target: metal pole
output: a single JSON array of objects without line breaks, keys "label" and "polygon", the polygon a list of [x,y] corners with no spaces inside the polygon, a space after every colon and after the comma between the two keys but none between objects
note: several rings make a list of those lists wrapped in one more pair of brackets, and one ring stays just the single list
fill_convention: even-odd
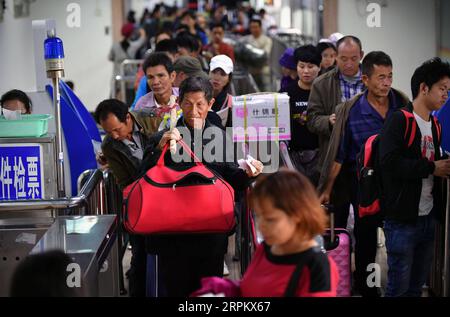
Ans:
[{"label": "metal pole", "polygon": [[444,232],[444,257],[443,270],[442,279],[443,297],[448,297],[449,281],[448,271],[449,269],[449,233],[450,217],[449,212],[450,214],[450,179],[447,178],[447,197],[446,212]]},{"label": "metal pole", "polygon": [[63,140],[62,130],[61,115],[60,100],[59,81],[60,77],[57,75],[52,77],[53,87],[53,97],[56,121],[56,150],[57,172],[57,183],[58,197],[65,197],[65,188],[64,165]]},{"label": "metal pole", "polygon": [[48,30],[48,37],[44,43],[44,56],[46,64],[47,77],[52,79],[53,87],[53,102],[55,111],[56,131],[56,151],[57,173],[57,185],[58,197],[65,197],[64,165],[64,160],[61,117],[60,100],[59,81],[64,75],[64,52],[62,40],[56,37],[56,29]]}]

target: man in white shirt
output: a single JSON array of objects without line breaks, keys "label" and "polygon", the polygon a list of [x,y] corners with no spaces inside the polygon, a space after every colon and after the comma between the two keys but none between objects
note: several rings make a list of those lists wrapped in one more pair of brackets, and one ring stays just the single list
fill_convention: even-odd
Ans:
[{"label": "man in white shirt", "polygon": [[261,20],[257,19],[252,19],[250,23],[250,32],[251,34],[243,38],[243,41],[257,48],[264,50],[267,56],[266,64],[262,67],[255,67],[249,66],[248,69],[250,73],[254,78],[257,84],[261,91],[270,91],[270,69],[269,64],[270,56],[272,48],[272,39],[267,36],[263,33],[262,24]]},{"label": "man in white shirt", "polygon": [[381,206],[385,216],[384,230],[386,237],[387,259],[389,268],[387,289],[385,295],[389,297],[406,296],[421,297],[422,288],[428,277],[433,257],[435,230],[435,219],[442,220],[445,216],[445,205],[443,191],[443,178],[450,176],[450,160],[443,155],[440,147],[442,126],[430,113],[439,109],[446,102],[447,92],[450,88],[450,65],[435,57],[416,69],[411,81],[413,100],[406,108],[411,114],[399,112],[394,113],[386,122],[380,135],[379,148],[379,159],[383,194],[381,198]]}]

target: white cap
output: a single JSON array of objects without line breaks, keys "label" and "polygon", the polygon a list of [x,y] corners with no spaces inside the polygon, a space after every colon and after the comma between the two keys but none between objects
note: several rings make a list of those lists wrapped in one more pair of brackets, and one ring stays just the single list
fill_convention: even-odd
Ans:
[{"label": "white cap", "polygon": [[330,41],[336,45],[336,44],[340,39],[344,37],[344,35],[338,32],[331,34],[329,38]]},{"label": "white cap", "polygon": [[319,43],[334,43],[330,40],[331,39],[323,38],[319,40]]},{"label": "white cap", "polygon": [[225,55],[217,55],[212,58],[210,62],[210,71],[214,71],[215,69],[220,68],[228,75],[228,74],[232,73],[234,68],[232,60],[227,56]]}]

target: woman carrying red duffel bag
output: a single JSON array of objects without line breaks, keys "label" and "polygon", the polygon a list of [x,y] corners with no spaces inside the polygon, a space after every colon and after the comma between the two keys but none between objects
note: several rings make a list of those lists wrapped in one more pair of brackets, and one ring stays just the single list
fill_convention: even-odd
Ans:
[{"label": "woman carrying red duffel bag", "polygon": [[[200,287],[201,278],[209,276],[223,277],[224,255],[227,251],[227,242],[231,224],[228,211],[234,196],[232,190],[244,190],[263,169],[263,164],[256,160],[251,161],[254,169],[243,170],[234,162],[227,161],[227,157],[234,157],[234,146],[227,148],[226,144],[234,145],[227,141],[226,132],[207,121],[206,117],[214,102],[212,86],[208,79],[200,77],[192,77],[185,80],[180,86],[179,103],[184,114],[172,131],[161,131],[150,138],[148,147],[145,153],[142,166],[145,175],[131,187],[125,209],[125,224],[129,230],[134,228],[141,233],[149,234],[147,240],[147,251],[151,254],[157,254],[166,295],[170,297],[186,297]],[[171,140],[177,141],[177,151],[173,155],[167,148]],[[216,213],[218,209],[224,209],[223,215],[214,216],[212,208]],[[152,200],[146,198],[147,191]],[[198,156],[196,150],[203,151]],[[205,216],[203,223],[199,217]],[[154,212],[150,215],[150,209]]]}]

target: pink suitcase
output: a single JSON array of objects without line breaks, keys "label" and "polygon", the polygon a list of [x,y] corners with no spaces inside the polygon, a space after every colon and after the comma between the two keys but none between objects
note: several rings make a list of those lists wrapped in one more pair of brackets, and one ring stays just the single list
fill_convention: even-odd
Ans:
[{"label": "pink suitcase", "polygon": [[351,297],[351,247],[352,246],[350,233],[346,229],[334,228],[334,214],[330,206],[324,206],[330,215],[330,228],[326,232],[324,236],[324,246],[328,254],[334,261],[338,267],[339,275],[339,280],[337,294],[340,297]]}]

